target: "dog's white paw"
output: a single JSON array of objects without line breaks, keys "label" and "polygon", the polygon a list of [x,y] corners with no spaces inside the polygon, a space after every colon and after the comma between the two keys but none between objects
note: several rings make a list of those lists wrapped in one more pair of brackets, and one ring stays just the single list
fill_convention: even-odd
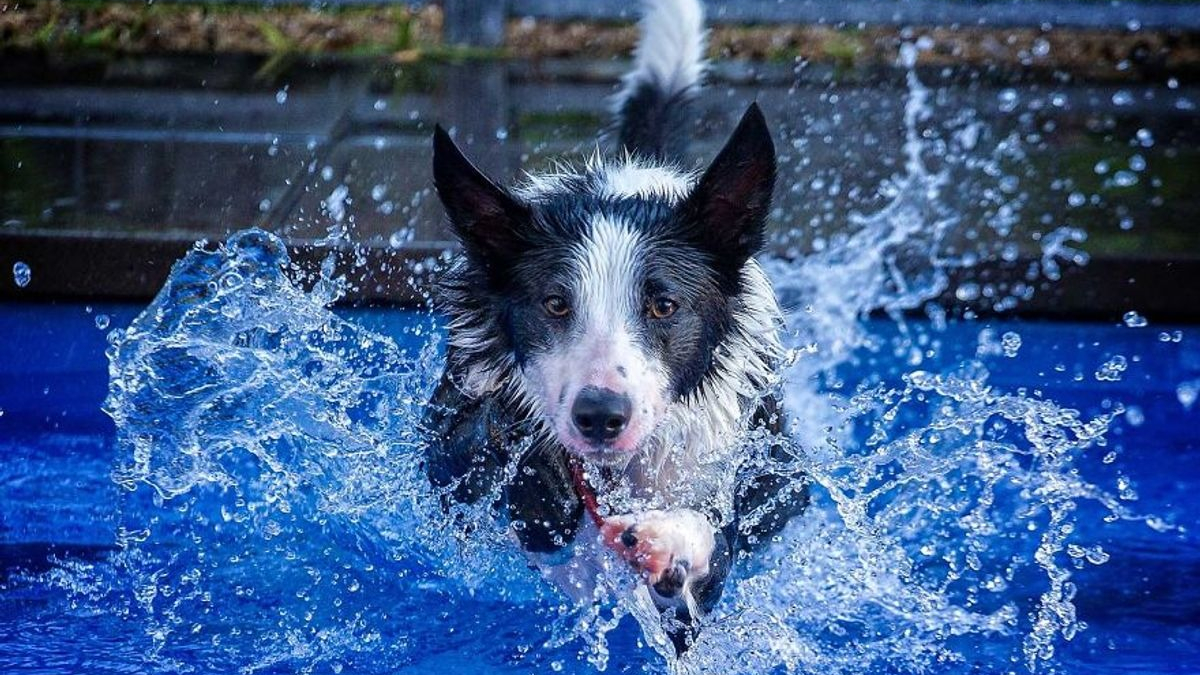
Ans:
[{"label": "dog's white paw", "polygon": [[710,560],[715,548],[714,530],[707,518],[696,511],[683,509],[670,511],[649,511],[641,513],[607,518],[601,529],[602,541],[637,568],[655,592],[666,598],[677,598],[689,584],[708,575]]}]

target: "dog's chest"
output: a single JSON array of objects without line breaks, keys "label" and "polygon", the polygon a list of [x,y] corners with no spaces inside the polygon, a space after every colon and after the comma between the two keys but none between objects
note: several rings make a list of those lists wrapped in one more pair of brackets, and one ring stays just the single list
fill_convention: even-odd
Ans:
[{"label": "dog's chest", "polygon": [[659,436],[619,474],[605,476],[596,487],[600,503],[607,513],[619,514],[655,510],[695,509],[708,513],[731,514],[737,441],[716,447],[711,446],[712,437],[705,434],[677,437],[672,445],[659,445],[663,440]]}]

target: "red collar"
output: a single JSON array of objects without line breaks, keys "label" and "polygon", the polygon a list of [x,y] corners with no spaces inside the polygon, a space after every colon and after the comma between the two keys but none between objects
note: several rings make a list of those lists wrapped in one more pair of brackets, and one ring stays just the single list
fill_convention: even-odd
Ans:
[{"label": "red collar", "polygon": [[604,526],[604,519],[599,513],[597,500],[594,491],[587,481],[583,468],[578,460],[572,457],[568,461],[575,491],[582,501],[585,509],[598,528]]}]

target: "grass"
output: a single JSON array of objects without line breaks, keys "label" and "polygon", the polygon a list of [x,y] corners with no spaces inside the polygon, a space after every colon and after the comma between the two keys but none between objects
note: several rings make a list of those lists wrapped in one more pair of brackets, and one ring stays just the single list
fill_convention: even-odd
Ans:
[{"label": "grass", "polygon": [[[440,36],[431,32],[431,17],[403,6],[345,6],[314,8],[295,6],[255,5],[212,2],[160,3],[112,2],[108,0],[61,0],[20,7],[0,16],[0,35],[0,49],[35,49],[49,52],[84,50],[106,52],[135,52],[154,49],[158,41],[145,39],[150,31],[170,35],[169,31],[179,31],[184,40],[183,50],[206,51],[215,48],[204,36],[215,32],[224,39],[219,48],[225,51],[265,54],[271,62],[264,70],[265,76],[298,55],[311,56],[329,54],[365,57],[389,56],[395,61],[405,63],[427,60],[438,62],[459,62],[504,57],[503,50],[440,44]],[[331,17],[337,17],[337,31],[326,31]],[[207,25],[200,31],[195,30],[197,19]]]}]

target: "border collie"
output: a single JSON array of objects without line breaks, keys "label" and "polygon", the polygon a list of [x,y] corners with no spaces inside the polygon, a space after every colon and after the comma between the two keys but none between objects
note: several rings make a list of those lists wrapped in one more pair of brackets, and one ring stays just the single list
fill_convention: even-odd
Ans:
[{"label": "border collie", "polygon": [[[758,105],[751,104],[722,150],[702,173],[684,169],[691,108],[701,82],[705,36],[700,0],[646,2],[634,70],[623,79],[612,133],[620,149],[612,158],[593,157],[580,168],[560,167],[505,188],[474,167],[439,126],[434,133],[433,179],[463,253],[440,281],[439,308],[449,317],[447,366],[429,407],[425,471],[447,506],[484,502],[495,507],[530,558],[568,592],[585,598],[599,567],[588,562],[603,556],[629,564],[644,580],[679,654],[693,641],[701,618],[717,601],[735,555],[765,543],[808,504],[804,477],[772,473],[745,459],[754,438],[779,433],[783,424],[772,389],[781,357],[781,314],[770,282],[753,256],[761,248],[776,175],[774,145]],[[790,457],[782,442],[769,443],[765,464],[785,465]]]}]

